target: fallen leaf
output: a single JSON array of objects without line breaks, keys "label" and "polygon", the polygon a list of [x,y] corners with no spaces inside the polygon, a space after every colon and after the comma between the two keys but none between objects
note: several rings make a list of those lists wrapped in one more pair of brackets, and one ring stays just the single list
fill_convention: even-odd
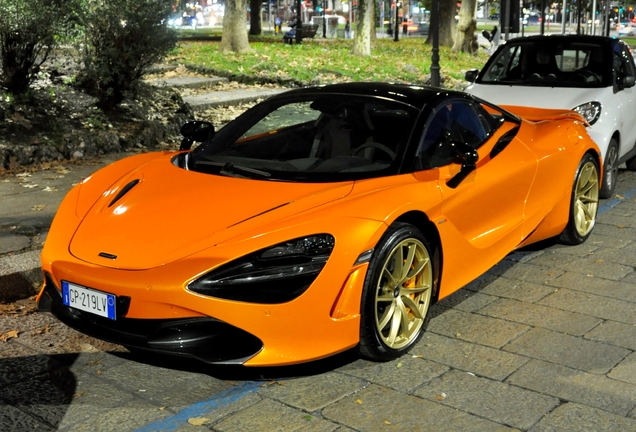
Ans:
[{"label": "fallen leaf", "polygon": [[627,227],[624,225],[617,225],[615,226],[619,229],[624,229]]},{"label": "fallen leaf", "polygon": [[443,393],[440,395],[435,396],[435,400],[438,401],[446,399],[446,393]]},{"label": "fallen leaf", "polygon": [[16,338],[18,338],[19,331],[17,330],[11,330],[5,333],[0,333],[0,340],[1,342],[5,342],[9,339]]},{"label": "fallen leaf", "polygon": [[604,260],[602,259],[597,259],[596,258],[595,263],[603,263]]},{"label": "fallen leaf", "polygon": [[209,420],[208,418],[202,417],[197,417],[195,418],[190,418],[188,419],[188,423],[193,425],[198,426],[202,425],[208,422]]},{"label": "fallen leaf", "polygon": [[403,362],[402,364],[401,362],[397,364],[397,368],[399,368],[403,367]]},{"label": "fallen leaf", "polygon": [[412,355],[412,358],[423,358],[423,356],[421,355]]},{"label": "fallen leaf", "polygon": [[46,204],[42,204],[40,205],[35,205],[31,207],[31,210],[37,211],[41,211],[42,210],[46,207]]},{"label": "fallen leaf", "polygon": [[31,189],[39,186],[37,185],[39,184],[23,184],[20,186]]},{"label": "fallen leaf", "polygon": [[384,420],[384,423],[388,425],[392,425],[391,424],[388,420]]},{"label": "fallen leaf", "polygon": [[167,408],[167,406],[163,406],[158,408],[160,409],[158,410],[165,410],[163,409]]},{"label": "fallen leaf", "polygon": [[358,404],[362,404],[362,400],[361,399],[357,399],[354,401]]},{"label": "fallen leaf", "polygon": [[43,191],[48,192],[57,192],[58,190],[57,188],[48,186],[47,187],[43,189]]},{"label": "fallen leaf", "polygon": [[461,335],[461,333],[456,333],[456,337],[462,336]]},{"label": "fallen leaf", "polygon": [[41,335],[40,334],[48,333],[50,330],[51,329],[50,324],[46,324],[45,326],[39,329],[35,330],[35,334]]}]

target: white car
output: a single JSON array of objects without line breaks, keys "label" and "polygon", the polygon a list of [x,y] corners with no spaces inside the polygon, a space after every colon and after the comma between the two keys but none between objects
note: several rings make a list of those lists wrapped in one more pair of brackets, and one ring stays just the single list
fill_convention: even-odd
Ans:
[{"label": "white car", "polygon": [[628,24],[620,24],[617,29],[619,37],[620,36],[633,36],[636,34],[636,30],[634,26],[630,23],[626,23]]},{"label": "white car", "polygon": [[603,179],[601,193],[602,199],[611,197],[615,189],[619,163],[625,162],[629,170],[636,170],[636,97],[634,60],[629,47],[619,39],[599,36],[561,35],[515,38],[502,45],[490,58],[481,72],[475,69],[466,72],[466,79],[472,83],[467,87],[466,92],[499,105],[513,105],[546,108],[570,108],[582,114],[589,124],[588,133],[601,149],[603,156]]}]

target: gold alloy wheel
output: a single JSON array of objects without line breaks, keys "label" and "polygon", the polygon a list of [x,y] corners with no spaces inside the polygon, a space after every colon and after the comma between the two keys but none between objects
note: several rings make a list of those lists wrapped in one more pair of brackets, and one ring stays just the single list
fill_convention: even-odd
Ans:
[{"label": "gold alloy wheel", "polygon": [[598,185],[599,177],[596,165],[592,162],[588,161],[581,168],[578,178],[575,191],[575,203],[574,214],[576,230],[580,236],[586,236],[592,229],[595,223],[599,198],[599,192]]},{"label": "gold alloy wheel", "polygon": [[423,243],[416,239],[410,238],[402,241],[392,250],[384,264],[376,289],[375,308],[375,318],[377,331],[384,344],[393,349],[400,349],[406,347],[418,336],[426,315],[430,303],[433,278],[433,271],[429,254]]}]

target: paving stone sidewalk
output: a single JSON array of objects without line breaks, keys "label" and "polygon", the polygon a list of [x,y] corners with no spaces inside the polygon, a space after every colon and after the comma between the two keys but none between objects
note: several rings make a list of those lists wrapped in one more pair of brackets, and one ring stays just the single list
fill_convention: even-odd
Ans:
[{"label": "paving stone sidewalk", "polygon": [[[434,430],[481,431],[505,430],[542,431],[636,431],[636,173],[621,170],[615,198],[603,201],[596,228],[586,243],[573,247],[547,243],[511,254],[483,276],[431,308],[423,338],[408,355],[387,363],[364,362],[351,352],[297,367],[258,369],[212,367],[185,360],[132,354],[122,347],[95,340],[71,330],[46,313],[35,313],[31,300],[17,300],[0,310],[0,430],[121,431],[359,431]],[[109,155],[93,165],[79,165],[0,180],[0,254],[0,292],[19,283],[33,290],[38,255],[56,208],[68,188],[99,167],[124,155]],[[24,280],[9,280],[19,274]]]}]

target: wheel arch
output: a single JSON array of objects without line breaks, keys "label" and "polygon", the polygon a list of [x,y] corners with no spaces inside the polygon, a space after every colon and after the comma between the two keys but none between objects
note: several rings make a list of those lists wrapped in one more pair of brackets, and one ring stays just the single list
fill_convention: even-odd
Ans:
[{"label": "wheel arch", "polygon": [[431,299],[431,304],[438,302],[439,290],[441,281],[443,264],[443,252],[441,246],[441,239],[436,225],[430,220],[426,214],[420,211],[411,210],[405,213],[395,219],[393,223],[400,222],[412,225],[419,229],[434,248],[432,260],[435,271],[434,290]]},{"label": "wheel arch", "polygon": [[[592,149],[589,149],[583,156],[584,158],[585,154],[590,154],[595,160],[597,164],[597,166],[599,170],[599,175],[601,179],[604,174],[603,165],[601,162],[601,155],[596,151]],[[619,144],[618,143],[620,149],[620,142]]]}]

